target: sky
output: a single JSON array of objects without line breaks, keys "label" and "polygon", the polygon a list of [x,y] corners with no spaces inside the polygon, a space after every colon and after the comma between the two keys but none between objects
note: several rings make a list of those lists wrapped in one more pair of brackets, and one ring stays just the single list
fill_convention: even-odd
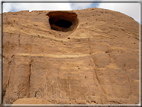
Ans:
[{"label": "sky", "polygon": [[[61,0],[66,2],[59,3],[53,2],[55,3],[31,3],[30,4],[28,0],[27,1],[28,1],[27,3],[3,3],[3,12],[10,12],[8,11],[14,12],[24,10],[29,10],[31,12],[33,10],[73,10],[82,9],[91,8],[93,7],[107,9],[120,12],[125,14],[131,17],[138,22],[141,23],[140,18],[141,7],[140,3],[129,3],[132,1],[139,1],[141,2],[142,0],[125,0],[126,1],[128,1],[128,3],[122,3],[120,2],[122,1],[124,2],[124,0],[91,0],[87,1],[89,0],[79,0],[76,1],[82,1],[82,2],[82,3],[68,3],[71,1],[73,2],[73,1],[77,2],[75,1],[77,0],[63,0]],[[119,1],[119,3],[108,3],[108,2],[104,3],[93,3],[94,1],[99,2],[97,1],[103,2],[107,1],[111,2],[112,1]],[[0,0],[1,1],[13,1],[11,0]],[[15,1],[19,1],[21,0],[12,0]],[[30,0],[30,1],[37,1],[35,0]],[[47,0],[50,1],[55,1],[53,0]],[[54,0],[57,1],[62,1],[60,0]],[[24,0],[21,1],[26,1],[27,0]],[[43,1],[45,0],[40,0]],[[91,1],[92,2],[88,2],[90,1]],[[85,2],[83,3],[84,2],[83,1]]]}]

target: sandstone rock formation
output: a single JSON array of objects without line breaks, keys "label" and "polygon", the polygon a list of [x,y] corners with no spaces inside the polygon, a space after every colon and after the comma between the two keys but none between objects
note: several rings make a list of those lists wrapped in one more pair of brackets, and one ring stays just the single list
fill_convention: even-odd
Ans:
[{"label": "sandstone rock formation", "polygon": [[28,11],[12,12],[4,13],[3,16],[3,104],[11,104],[18,99],[25,98],[33,98],[33,97],[50,102],[52,104],[139,104],[139,24],[130,17],[121,13],[104,9],[92,8],[88,9],[80,10],[76,10],[69,12],[34,11],[30,12]]},{"label": "sandstone rock formation", "polygon": [[50,104],[50,102],[48,102],[48,101],[35,98],[22,98],[17,100],[12,104]]}]

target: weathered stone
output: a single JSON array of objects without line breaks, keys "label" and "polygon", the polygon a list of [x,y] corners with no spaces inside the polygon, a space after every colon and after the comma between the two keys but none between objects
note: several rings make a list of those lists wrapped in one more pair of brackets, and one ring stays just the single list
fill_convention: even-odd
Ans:
[{"label": "weathered stone", "polygon": [[[139,104],[139,24],[130,17],[118,12],[103,9],[92,8],[88,9],[80,10],[75,10],[71,12],[59,12],[41,11],[34,11],[30,12],[26,11],[4,13],[3,16],[3,104],[11,104],[18,99],[23,98],[34,98],[43,99],[53,104],[61,104],[65,103],[72,104],[133,104]],[[64,26],[60,26],[61,22],[66,22],[69,21],[72,23],[69,27]],[[54,24],[58,21],[58,17],[56,20],[56,14],[59,18],[60,13],[60,19],[59,24]],[[49,18],[54,18],[55,22],[50,22]],[[64,15],[66,14],[70,15],[67,17]]]},{"label": "weathered stone", "polygon": [[17,100],[12,104],[51,104],[51,103],[45,100],[34,98],[22,98]]}]

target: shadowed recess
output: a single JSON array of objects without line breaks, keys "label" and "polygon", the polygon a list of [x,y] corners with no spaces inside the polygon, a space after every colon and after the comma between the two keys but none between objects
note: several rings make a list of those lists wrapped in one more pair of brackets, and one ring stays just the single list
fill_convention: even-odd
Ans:
[{"label": "shadowed recess", "polygon": [[56,26],[65,28],[69,28],[72,24],[72,22],[62,19],[61,20],[57,20],[55,23]]},{"label": "shadowed recess", "polygon": [[73,12],[59,11],[53,11],[55,12],[50,12],[47,14],[49,17],[49,23],[52,30],[61,31],[65,32],[74,30],[74,28],[75,30],[78,24],[77,14]]}]

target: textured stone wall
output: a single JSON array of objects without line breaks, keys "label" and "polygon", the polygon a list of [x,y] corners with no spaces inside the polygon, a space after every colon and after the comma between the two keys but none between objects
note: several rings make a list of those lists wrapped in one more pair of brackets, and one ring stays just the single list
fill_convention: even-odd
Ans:
[{"label": "textured stone wall", "polygon": [[11,13],[11,12],[3,14],[3,84],[3,104],[11,104],[18,99],[23,98],[31,98],[35,97],[39,99],[46,100],[53,104],[132,104],[139,103],[139,24],[131,18],[121,13],[102,9],[92,8],[89,9],[72,11],[77,14],[78,24],[75,30],[65,32],[52,29],[51,28],[48,15],[49,11],[35,11],[31,12],[25,11]]}]

